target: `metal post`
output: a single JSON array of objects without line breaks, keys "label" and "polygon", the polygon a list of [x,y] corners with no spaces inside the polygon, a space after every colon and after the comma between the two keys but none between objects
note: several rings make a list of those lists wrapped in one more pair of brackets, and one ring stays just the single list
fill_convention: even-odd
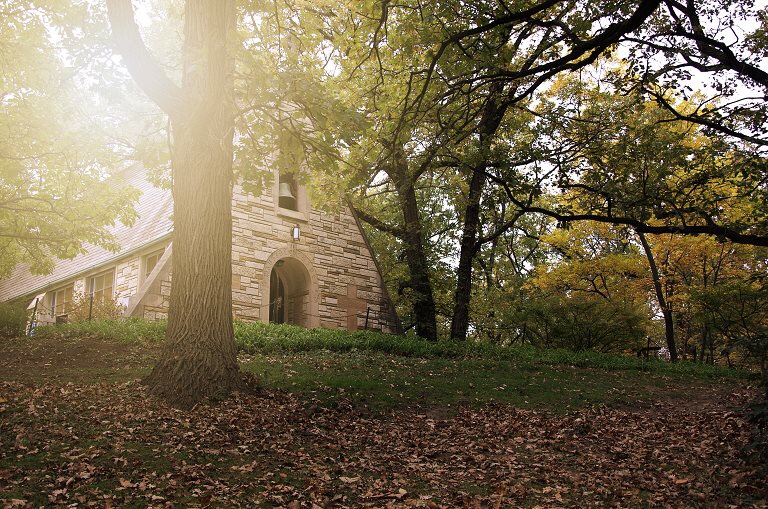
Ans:
[{"label": "metal post", "polygon": [[365,321],[365,325],[364,329],[367,330],[368,330],[369,317],[370,311],[370,307],[367,307]]},{"label": "metal post", "polygon": [[88,317],[88,321],[91,321],[92,317],[93,306],[94,296],[92,292],[90,295],[89,313]]},{"label": "metal post", "polygon": [[33,310],[29,324],[27,335],[31,336],[33,328],[34,323],[36,318],[36,313],[38,305],[40,299],[36,297]]}]

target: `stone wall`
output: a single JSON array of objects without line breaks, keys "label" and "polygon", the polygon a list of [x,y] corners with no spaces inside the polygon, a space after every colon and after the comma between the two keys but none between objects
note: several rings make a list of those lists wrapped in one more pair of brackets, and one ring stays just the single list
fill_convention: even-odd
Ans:
[{"label": "stone wall", "polygon": [[140,283],[141,257],[138,256],[118,263],[115,270],[115,275],[114,298],[116,302],[122,305],[126,305],[129,297],[137,293]]},{"label": "stone wall", "polygon": [[[273,193],[268,190],[259,198],[244,193],[241,188],[235,187],[233,199],[233,309],[238,318],[268,320],[270,273],[281,260],[298,260],[306,269],[309,296],[307,305],[308,325],[329,328],[357,329],[365,327],[367,314],[369,329],[394,332],[398,326],[387,297],[376,265],[356,220],[345,205],[337,213],[326,213],[315,210],[297,211],[278,209],[272,198]],[[297,225],[300,229],[300,238],[295,242],[292,237],[292,228]]]},{"label": "stone wall", "polygon": [[149,320],[156,320],[167,319],[168,313],[169,302],[171,282],[171,275],[169,274],[167,278],[163,279],[160,284],[160,288],[159,293],[149,294],[145,298],[145,303],[143,307],[143,318]]}]

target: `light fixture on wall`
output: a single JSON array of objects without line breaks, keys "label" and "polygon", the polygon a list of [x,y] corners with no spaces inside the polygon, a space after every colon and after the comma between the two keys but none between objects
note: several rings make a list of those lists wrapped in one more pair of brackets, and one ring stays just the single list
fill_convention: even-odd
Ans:
[{"label": "light fixture on wall", "polygon": [[298,224],[293,226],[292,231],[292,238],[295,242],[300,240],[300,228]]}]

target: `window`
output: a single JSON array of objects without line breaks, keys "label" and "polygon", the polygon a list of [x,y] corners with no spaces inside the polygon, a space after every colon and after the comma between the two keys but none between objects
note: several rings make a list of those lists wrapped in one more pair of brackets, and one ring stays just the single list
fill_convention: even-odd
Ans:
[{"label": "window", "polygon": [[53,317],[65,315],[72,309],[73,299],[73,295],[74,285],[69,285],[62,288],[60,288],[51,292],[52,299],[51,304],[51,314]]},{"label": "window", "polygon": [[111,270],[90,278],[89,293],[93,298],[94,302],[99,302],[107,299],[111,299],[113,295],[114,275],[114,269]]},{"label": "window", "polygon": [[150,275],[152,271],[156,266],[162,256],[164,252],[164,249],[150,254],[146,255],[144,259],[144,263],[145,267],[144,276],[145,279]]}]

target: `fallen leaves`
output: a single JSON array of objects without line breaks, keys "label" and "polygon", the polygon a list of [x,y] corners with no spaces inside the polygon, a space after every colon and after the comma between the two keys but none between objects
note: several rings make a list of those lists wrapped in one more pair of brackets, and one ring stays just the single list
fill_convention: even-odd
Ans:
[{"label": "fallen leaves", "polygon": [[741,414],[733,409],[750,397],[745,392],[726,404],[703,406],[660,402],[635,409],[591,408],[563,416],[496,405],[450,412],[405,409],[377,417],[359,412],[349,401],[337,400],[334,409],[284,393],[264,391],[260,396],[237,395],[214,408],[203,405],[186,414],[155,403],[137,383],[29,387],[13,383],[0,384],[5,409],[0,420],[0,499],[4,507],[16,508],[46,505],[109,507],[136,506],[159,507],[251,506],[258,501],[291,509],[337,507],[563,507],[723,505],[760,507],[766,495],[766,481],[743,456],[751,429]]},{"label": "fallen leaves", "polygon": [[137,485],[128,480],[124,479],[120,479],[119,482],[120,487],[125,488],[133,488]]}]

